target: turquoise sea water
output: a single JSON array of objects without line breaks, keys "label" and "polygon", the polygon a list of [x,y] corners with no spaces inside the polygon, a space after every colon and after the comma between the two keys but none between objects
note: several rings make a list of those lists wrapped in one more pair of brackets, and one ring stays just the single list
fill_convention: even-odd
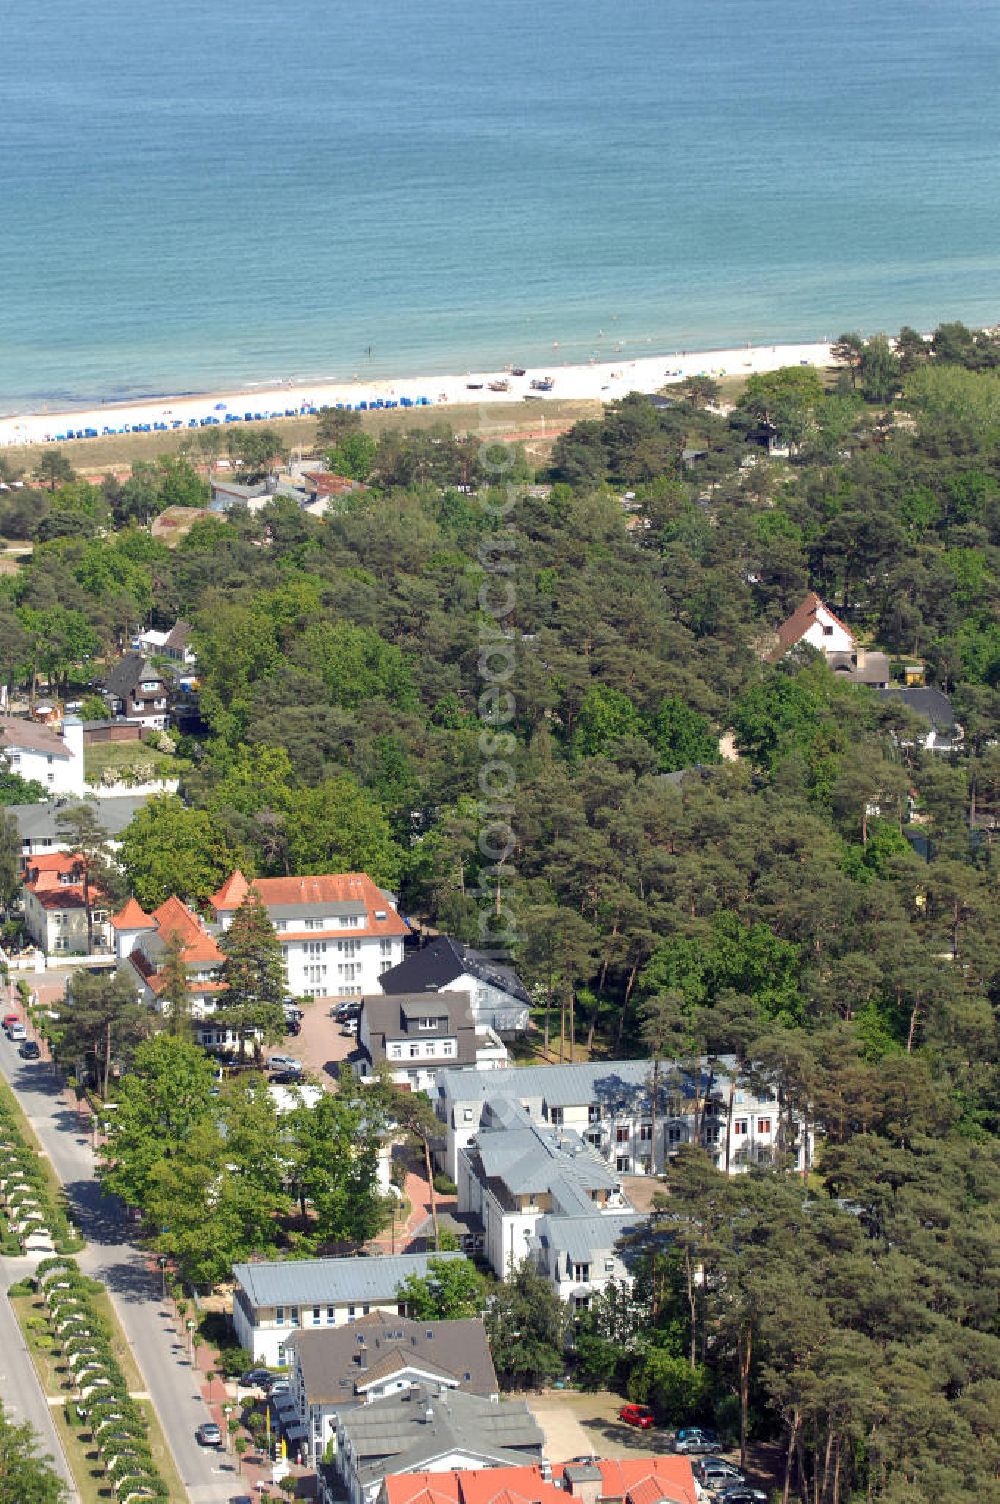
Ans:
[{"label": "turquoise sea water", "polygon": [[1000,7],[995,0],[556,0],[505,0],[490,7],[447,0],[349,5],[328,0],[47,0],[46,4],[0,1],[0,409],[299,377],[403,374],[524,361],[651,353],[934,323],[947,315],[991,323],[1000,318]]}]

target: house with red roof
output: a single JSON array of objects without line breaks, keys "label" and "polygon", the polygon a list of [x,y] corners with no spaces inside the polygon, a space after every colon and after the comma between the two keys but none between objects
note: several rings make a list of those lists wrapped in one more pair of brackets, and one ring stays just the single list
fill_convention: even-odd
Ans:
[{"label": "house with red roof", "polygon": [[796,609],[777,629],[776,642],[767,656],[769,662],[777,662],[800,643],[804,641],[825,655],[832,652],[849,654],[855,650],[855,640],[851,629],[832,612],[815,592],[810,592]]},{"label": "house with red roof", "polygon": [[[32,938],[48,954],[81,955],[113,952],[112,930],[106,894],[91,880],[85,891],[83,858],[76,853],[56,852],[32,857],[25,871],[24,889],[25,925]],[[93,945],[88,945],[87,898],[92,906]]]},{"label": "house with red roof", "polygon": [[330,999],[360,998],[364,993],[377,993],[379,976],[402,961],[407,924],[398,914],[393,898],[363,873],[248,879],[237,869],[209,901],[219,930],[224,932],[252,886],[261,899],[278,935],[291,995]]},{"label": "house with red roof", "polygon": [[652,1457],[606,1460],[595,1457],[589,1462],[479,1469],[445,1472],[420,1472],[387,1475],[378,1496],[378,1504],[566,1504],[567,1495],[583,1504],[697,1504],[697,1493],[690,1460],[684,1456],[665,1455]]},{"label": "house with red roof", "polygon": [[[112,920],[116,954],[133,972],[141,1000],[163,1012],[169,1005],[161,999],[166,980],[163,969],[167,943],[174,935],[181,938],[191,1000],[192,1018],[204,1018],[215,1010],[223,985],[218,976],[224,956],[206,923],[174,895],[149,914],[145,913],[133,896]],[[238,1042],[234,1035],[227,1047],[236,1049]],[[202,1038],[203,1043],[218,1042]]]}]

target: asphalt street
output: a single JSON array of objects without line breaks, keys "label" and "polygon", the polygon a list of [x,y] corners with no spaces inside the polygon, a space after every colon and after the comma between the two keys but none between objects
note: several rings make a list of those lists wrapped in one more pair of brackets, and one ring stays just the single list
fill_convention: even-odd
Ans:
[{"label": "asphalt street", "polygon": [[[211,1418],[181,1340],[161,1299],[161,1277],[147,1268],[146,1256],[129,1242],[130,1220],[126,1207],[104,1194],[94,1177],[94,1157],[89,1136],[81,1132],[78,1116],[67,1106],[55,1069],[43,1062],[22,1062],[15,1046],[0,1034],[0,1069],[15,1091],[26,1114],[67,1193],[72,1216],[88,1244],[77,1260],[84,1271],[105,1283],[144,1379],[145,1391],[154,1404],[191,1504],[226,1504],[242,1492],[234,1460],[198,1446],[194,1433],[199,1424]],[[13,1367],[1,1329],[0,1366]],[[36,1386],[36,1403],[45,1404]],[[17,1385],[27,1394],[27,1382]]]}]

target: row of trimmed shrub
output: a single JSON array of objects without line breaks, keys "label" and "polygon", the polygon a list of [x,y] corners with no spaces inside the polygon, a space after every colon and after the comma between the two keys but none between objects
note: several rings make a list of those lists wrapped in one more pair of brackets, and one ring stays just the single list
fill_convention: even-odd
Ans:
[{"label": "row of trimmed shrub", "polygon": [[36,1151],[25,1140],[17,1107],[0,1090],[0,1201],[6,1221],[17,1239],[22,1252],[73,1252],[83,1247],[83,1240],[72,1228],[61,1198],[54,1192]]},{"label": "row of trimmed shrub", "polygon": [[77,1417],[89,1424],[92,1440],[119,1504],[141,1504],[141,1500],[169,1504],[169,1492],[155,1466],[149,1441],[147,1418],[130,1397],[127,1383],[115,1356],[108,1325],[93,1299],[104,1287],[84,1276],[72,1259],[58,1256],[41,1260],[30,1283],[43,1300],[53,1345],[63,1357],[75,1393]]}]

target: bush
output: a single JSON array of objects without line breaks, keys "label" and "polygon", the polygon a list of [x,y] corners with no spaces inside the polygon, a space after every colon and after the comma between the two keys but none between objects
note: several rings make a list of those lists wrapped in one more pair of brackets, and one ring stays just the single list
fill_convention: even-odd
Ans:
[{"label": "bush", "polygon": [[435,1192],[439,1195],[446,1196],[452,1196],[457,1194],[457,1185],[446,1173],[438,1171],[433,1175],[433,1184]]}]

